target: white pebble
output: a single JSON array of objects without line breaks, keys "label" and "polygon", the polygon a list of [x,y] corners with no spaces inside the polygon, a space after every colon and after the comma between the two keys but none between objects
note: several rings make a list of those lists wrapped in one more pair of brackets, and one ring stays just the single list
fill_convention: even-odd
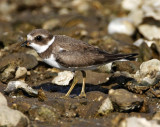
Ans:
[{"label": "white pebble", "polygon": [[131,21],[129,19],[125,18],[118,18],[113,20],[109,23],[108,28],[108,33],[110,34],[119,33],[120,34],[133,35],[135,31],[135,27]]},{"label": "white pebble", "polygon": [[74,75],[74,73],[69,71],[62,71],[64,72],[60,72],[59,71],[58,76],[55,77],[52,81],[52,83],[59,85],[65,85],[63,86],[68,85],[69,85],[69,82],[73,79]]},{"label": "white pebble", "polygon": [[24,67],[18,67],[18,68],[15,74],[15,78],[20,78],[26,75],[27,73],[27,69]]}]

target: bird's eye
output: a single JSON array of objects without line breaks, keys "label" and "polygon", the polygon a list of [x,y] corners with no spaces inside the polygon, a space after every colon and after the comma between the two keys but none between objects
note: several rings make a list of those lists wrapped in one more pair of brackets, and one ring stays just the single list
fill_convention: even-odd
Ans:
[{"label": "bird's eye", "polygon": [[42,41],[43,37],[42,39],[42,36],[38,35],[39,36],[36,36],[35,40],[40,41]]}]

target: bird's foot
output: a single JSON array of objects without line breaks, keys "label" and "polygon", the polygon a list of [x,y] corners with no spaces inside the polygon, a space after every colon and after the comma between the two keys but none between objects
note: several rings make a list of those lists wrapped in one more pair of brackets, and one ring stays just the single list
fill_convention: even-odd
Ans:
[{"label": "bird's foot", "polygon": [[86,96],[85,92],[81,92],[79,96],[79,98],[86,98]]},{"label": "bird's foot", "polygon": [[71,97],[67,95],[59,97],[62,99],[69,99]]}]

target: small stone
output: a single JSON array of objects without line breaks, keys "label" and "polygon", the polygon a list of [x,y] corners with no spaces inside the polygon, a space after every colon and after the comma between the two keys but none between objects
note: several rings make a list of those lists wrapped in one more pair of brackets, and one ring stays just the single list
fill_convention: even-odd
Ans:
[{"label": "small stone", "polygon": [[88,12],[89,8],[90,10],[90,6],[88,2],[89,1],[83,0],[75,0],[77,1],[72,1],[71,4],[71,6],[75,7],[80,13],[84,13]]},{"label": "small stone", "polygon": [[12,107],[17,110],[21,111],[23,113],[27,113],[29,110],[31,106],[30,104],[24,102],[20,102],[20,103],[15,104],[14,103]]},{"label": "small stone", "polygon": [[141,38],[137,40],[134,42],[135,47],[136,46],[139,47],[143,44],[141,43],[146,43],[148,47],[152,47],[150,46],[156,42],[152,40],[151,41],[149,40],[145,40]]},{"label": "small stone", "polygon": [[45,4],[42,8],[42,12],[46,14],[52,11],[51,7],[50,7],[46,5]]},{"label": "small stone", "polygon": [[139,70],[141,77],[149,76],[147,75],[152,74],[154,73],[152,72],[160,72],[160,61],[157,59],[153,59],[142,63],[140,67],[140,72]]},{"label": "small stone", "polygon": [[29,71],[27,71],[27,75],[30,76],[31,74],[31,72]]},{"label": "small stone", "polygon": [[154,120],[148,120],[145,118],[132,117],[128,117],[130,118],[126,118],[125,120],[122,120],[121,124],[120,122],[120,127],[160,127],[160,123],[159,125],[158,121]]},{"label": "small stone", "polygon": [[140,70],[138,70],[134,76],[135,79],[142,82],[146,82],[153,85],[153,82],[154,84],[155,80],[159,80],[156,78],[160,76],[160,61],[156,59],[153,59],[142,63],[140,66]]},{"label": "small stone", "polygon": [[67,8],[62,8],[61,10],[60,8],[59,15],[65,15],[69,14],[69,9]]},{"label": "small stone", "polygon": [[59,25],[60,21],[57,19],[49,19],[51,20],[47,20],[46,23],[45,21],[42,27],[44,29],[52,30],[54,28]]},{"label": "small stone", "polygon": [[113,107],[111,100],[107,97],[102,103],[102,104],[99,109],[98,112],[98,114],[102,115],[106,115],[111,112],[112,112],[114,108]]},{"label": "small stone", "polygon": [[142,43],[139,48],[139,61],[142,62],[147,61],[153,58],[153,53],[151,49],[148,45],[147,43]]},{"label": "small stone", "polygon": [[0,92],[0,106],[7,106],[7,101],[3,94]]},{"label": "small stone", "polygon": [[60,114],[56,113],[57,112],[53,110],[55,109],[50,106],[46,105],[41,105],[43,106],[35,106],[31,107],[29,111],[29,116],[30,114],[31,119],[43,122],[47,122],[54,123],[56,119],[57,120],[60,116]]},{"label": "small stone", "polygon": [[12,4],[5,1],[1,1],[0,6],[0,12],[1,14],[5,14],[6,15],[12,13],[10,12],[15,12],[17,7],[17,4],[13,3]]},{"label": "small stone", "polygon": [[23,114],[19,111],[8,108],[10,107],[5,107],[3,106],[1,107],[0,108],[0,113],[1,111],[0,116],[0,126],[9,126],[7,127],[12,126],[18,126],[18,124],[22,124],[24,126],[28,126],[29,122],[28,118]]},{"label": "small stone", "polygon": [[43,90],[44,89],[39,89],[38,92],[38,100],[41,101],[45,101],[46,100],[46,96]]},{"label": "small stone", "polygon": [[17,126],[15,127],[20,127],[20,125],[24,127],[27,126],[29,126],[29,120],[25,115],[20,112],[16,110],[14,110],[8,107],[7,105],[7,101],[5,97],[0,93],[0,101],[1,99],[0,104],[0,113],[1,111],[0,116],[0,126],[5,126],[10,127],[15,126],[13,127]]},{"label": "small stone", "polygon": [[18,68],[15,74],[15,78],[18,78],[25,77],[27,73],[27,69],[24,67],[18,67]]},{"label": "small stone", "polygon": [[117,71],[126,71],[130,73],[137,73],[135,72],[139,69],[140,63],[136,61],[117,61],[112,64],[112,69],[114,72]]},{"label": "small stone", "polygon": [[113,20],[109,23],[108,28],[108,33],[111,34],[119,33],[120,34],[133,35],[135,31],[135,28],[132,22],[133,21],[128,20],[130,19],[124,18],[118,18]]},{"label": "small stone", "polygon": [[140,65],[140,69],[134,74],[127,77],[131,77],[130,78],[126,84],[123,85],[126,87],[131,91],[133,92],[143,94],[141,93],[145,92],[150,89],[153,95],[157,97],[159,96],[159,92],[157,90],[155,91],[150,88],[154,87],[158,82],[159,84],[160,78],[160,61],[158,59],[154,59],[144,62]]},{"label": "small stone", "polygon": [[42,61],[42,57],[41,59],[40,57],[34,49],[29,49],[31,50],[26,51],[26,55],[27,54],[33,55],[36,59],[38,61]]},{"label": "small stone", "polygon": [[69,82],[73,79],[74,75],[74,73],[69,71],[62,71],[64,72],[60,72],[59,71],[58,76],[55,77],[52,81],[52,83],[59,85],[65,85],[63,86],[68,85],[69,85]]},{"label": "small stone", "polygon": [[141,6],[142,0],[137,0],[139,1],[135,0],[123,0],[121,4],[123,9],[130,11],[135,10],[138,8],[139,8],[140,4]]},{"label": "small stone", "polygon": [[109,97],[113,105],[115,110],[118,111],[122,112],[126,112],[135,110],[140,109],[143,103],[143,99],[132,93],[127,91],[128,90],[123,89],[119,89],[115,90],[111,89],[110,91],[109,89]]},{"label": "small stone", "polygon": [[6,93],[10,93],[15,91],[19,89],[23,90],[24,91],[29,95],[32,96],[36,96],[37,98],[38,92],[38,91],[33,89],[24,82],[20,81],[10,81],[7,86],[8,87],[4,90]]},{"label": "small stone", "polygon": [[0,79],[1,81],[6,83],[8,81],[14,78],[16,67],[17,66],[13,65],[9,64],[11,65],[7,65],[2,68],[1,69],[2,73],[0,73]]},{"label": "small stone", "polygon": [[32,55],[23,53],[15,53],[8,55],[0,59],[0,70],[6,66],[11,65],[15,65],[16,67],[20,66],[22,67],[26,67],[27,69],[31,69],[35,67],[38,63],[37,59]]},{"label": "small stone", "polygon": [[142,4],[143,4],[141,9],[143,10],[144,16],[144,17],[148,18],[146,17],[151,17],[156,20],[159,21],[160,21],[160,16],[159,18],[160,12],[159,8],[160,6],[160,1],[158,0],[153,0],[147,1],[149,0],[144,0]]},{"label": "small stone", "polygon": [[143,18],[143,11],[140,9],[134,9],[136,10],[132,10],[129,14],[128,17],[132,22],[133,20],[134,25],[136,26],[140,25],[141,22],[142,24]]},{"label": "small stone", "polygon": [[160,34],[159,36],[160,31],[160,27],[156,26],[156,25],[142,24],[143,25],[139,25],[138,29],[143,36],[149,40],[156,39],[160,39]]},{"label": "small stone", "polygon": [[112,63],[113,65],[112,61],[111,63],[106,64],[98,67],[98,69],[97,67],[98,71],[103,72],[107,72],[108,73],[112,71]]}]

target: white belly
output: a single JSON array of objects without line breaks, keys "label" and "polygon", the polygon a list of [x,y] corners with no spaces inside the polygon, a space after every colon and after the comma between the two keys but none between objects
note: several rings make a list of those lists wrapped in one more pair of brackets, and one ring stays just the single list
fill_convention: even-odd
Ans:
[{"label": "white belly", "polygon": [[53,54],[48,58],[43,60],[44,62],[53,67],[61,69],[64,68],[58,63],[57,63],[55,58]]}]

